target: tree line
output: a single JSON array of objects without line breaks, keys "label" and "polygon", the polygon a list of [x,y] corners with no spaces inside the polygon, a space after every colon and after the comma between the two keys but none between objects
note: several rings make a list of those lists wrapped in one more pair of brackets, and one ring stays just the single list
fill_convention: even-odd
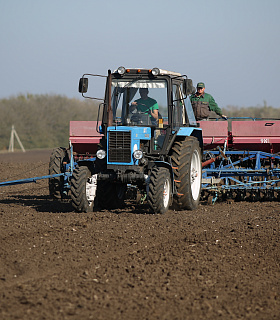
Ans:
[{"label": "tree line", "polygon": [[[69,120],[97,120],[98,105],[95,101],[86,99],[80,100],[58,95],[34,95],[28,94],[26,95],[20,95],[0,100],[0,150],[8,150],[12,125],[14,125],[15,129],[19,136],[21,141],[26,149],[45,148],[54,148],[60,146],[68,147],[69,131]],[[264,106],[248,107],[239,108],[235,106],[228,106],[222,110],[229,117],[275,118],[280,120],[280,110],[267,105],[264,102]],[[14,146],[18,149],[17,141]]]},{"label": "tree line", "polygon": [[[60,146],[68,147],[69,135],[69,120],[96,120],[99,106],[94,101],[86,99],[81,101],[74,98],[71,99],[64,96],[56,95],[35,95],[27,94],[0,100],[0,150],[8,150],[12,124],[13,125],[25,149],[46,148],[52,148]],[[20,147],[15,140],[15,149]]]},{"label": "tree line", "polygon": [[279,119],[280,121],[280,110],[279,108],[275,108],[271,106],[267,106],[266,102],[264,100],[264,105],[262,106],[258,106],[242,107],[240,108],[236,106],[228,106],[222,110],[224,114],[225,114],[229,117],[243,117],[260,118],[264,118]]}]

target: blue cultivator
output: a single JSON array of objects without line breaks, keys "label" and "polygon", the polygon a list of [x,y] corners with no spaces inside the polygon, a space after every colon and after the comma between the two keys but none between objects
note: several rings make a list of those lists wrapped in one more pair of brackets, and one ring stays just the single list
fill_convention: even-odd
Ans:
[{"label": "blue cultivator", "polygon": [[[247,121],[248,118],[240,118],[237,122],[235,117],[228,122],[210,121],[200,122],[203,130],[205,152],[202,167],[202,197],[207,199],[213,203],[218,199],[253,200],[273,200],[280,199],[280,120],[270,120],[254,119]],[[232,130],[227,130],[230,125]]]}]

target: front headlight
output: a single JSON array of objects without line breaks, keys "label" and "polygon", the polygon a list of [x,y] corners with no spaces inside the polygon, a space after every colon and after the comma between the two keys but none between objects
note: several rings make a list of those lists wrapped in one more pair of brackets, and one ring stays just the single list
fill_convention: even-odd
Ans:
[{"label": "front headlight", "polygon": [[99,150],[98,150],[96,154],[97,158],[101,160],[105,158],[106,156],[106,151],[102,149],[101,149]]},{"label": "front headlight", "polygon": [[153,76],[156,76],[160,74],[160,72],[159,68],[153,68],[151,72]]},{"label": "front headlight", "polygon": [[122,66],[118,68],[117,71],[120,75],[123,75],[125,73],[126,69]]},{"label": "front headlight", "polygon": [[143,156],[143,152],[140,150],[136,150],[133,152],[133,156],[136,160],[140,160]]}]

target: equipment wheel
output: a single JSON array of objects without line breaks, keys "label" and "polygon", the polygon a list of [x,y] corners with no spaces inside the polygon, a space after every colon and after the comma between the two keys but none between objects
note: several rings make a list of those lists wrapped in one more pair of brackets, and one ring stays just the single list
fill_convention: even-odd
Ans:
[{"label": "equipment wheel", "polygon": [[201,191],[202,169],[202,164],[201,151],[198,140],[194,137],[187,137],[182,141],[175,141],[171,153],[171,157],[173,169],[176,188],[178,193],[176,198],[174,198],[174,204],[176,208],[182,210],[186,209],[188,210],[192,210],[196,209],[199,203]]},{"label": "equipment wheel", "polygon": [[71,178],[71,195],[72,205],[77,212],[89,212],[93,211],[95,197],[96,193],[97,183],[96,175],[92,175],[91,172],[87,166],[79,166],[74,169],[73,174]]},{"label": "equipment wheel", "polygon": [[[65,148],[60,147],[55,149],[54,149],[50,157],[49,168],[49,175],[58,174],[62,173],[63,171],[63,162],[65,162],[69,163],[69,158],[67,152]],[[64,182],[64,178],[63,176],[59,176],[59,177],[50,178],[49,181],[49,195],[55,199],[60,199],[62,195],[62,191]]]},{"label": "equipment wheel", "polygon": [[170,174],[169,170],[167,168],[155,166],[151,171],[148,194],[148,204],[151,209],[154,213],[159,213],[163,214],[168,211],[170,205],[172,201],[172,188]]}]

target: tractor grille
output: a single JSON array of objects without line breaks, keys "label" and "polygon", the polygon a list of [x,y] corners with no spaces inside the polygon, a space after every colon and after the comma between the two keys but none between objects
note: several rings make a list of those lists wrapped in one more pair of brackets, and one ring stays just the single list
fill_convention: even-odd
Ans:
[{"label": "tractor grille", "polygon": [[131,161],[131,133],[129,132],[109,131],[109,162],[119,162],[130,163]]}]

